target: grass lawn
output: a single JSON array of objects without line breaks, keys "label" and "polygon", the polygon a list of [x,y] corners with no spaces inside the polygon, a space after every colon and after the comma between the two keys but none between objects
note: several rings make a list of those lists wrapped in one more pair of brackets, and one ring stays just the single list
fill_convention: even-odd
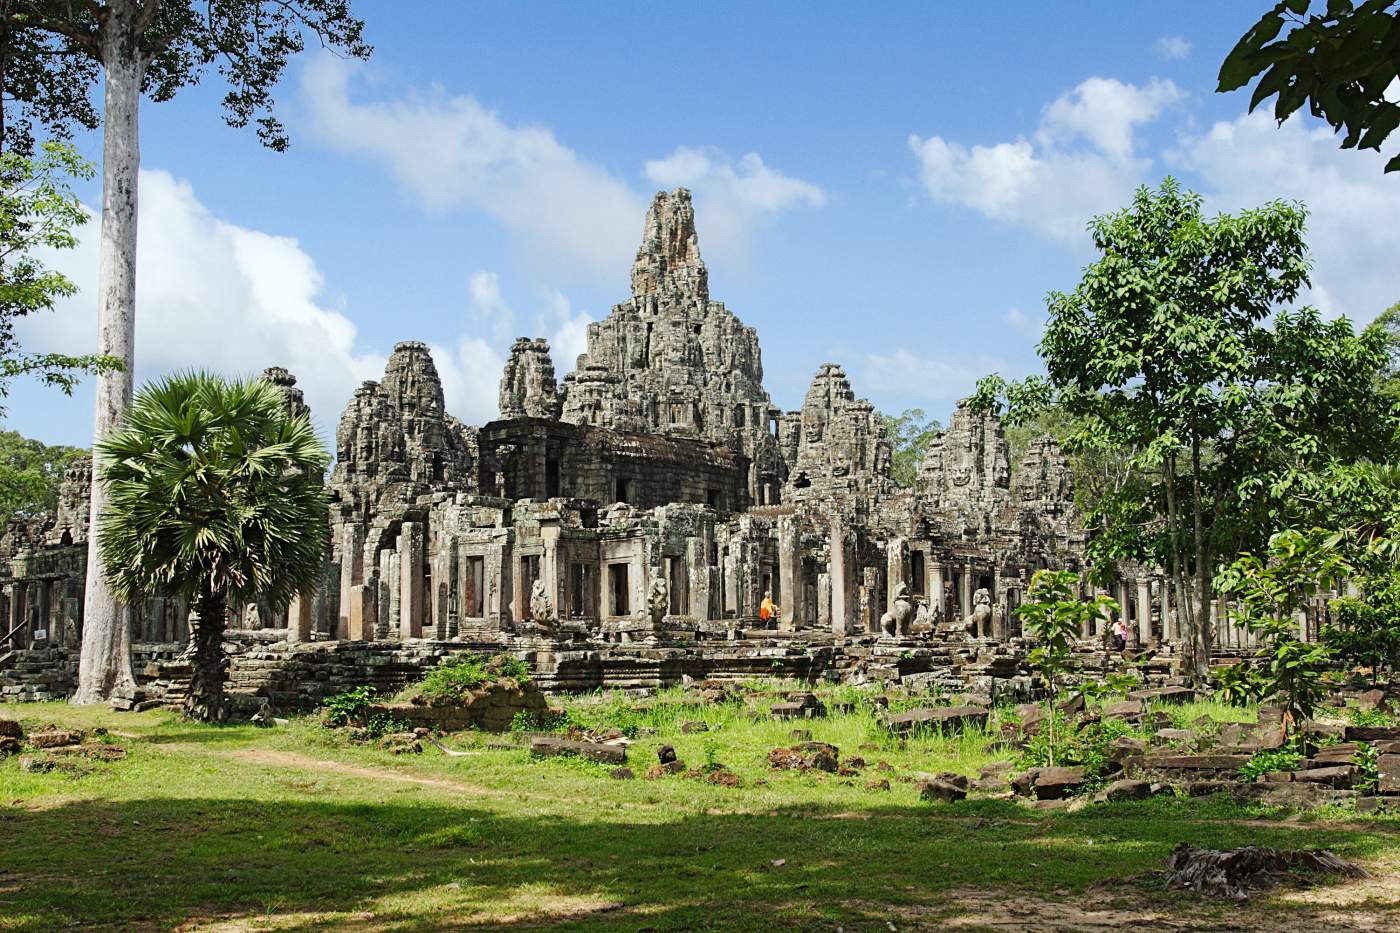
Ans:
[{"label": "grass lawn", "polygon": [[[625,703],[593,699],[574,704],[577,719],[644,729],[628,753],[639,776],[668,743],[692,766],[721,761],[744,779],[739,789],[679,777],[614,781],[603,766],[568,759],[532,760],[523,750],[487,748],[493,737],[462,734],[446,743],[471,755],[451,758],[432,748],[408,757],[351,744],[308,717],[277,728],[198,726],[164,712],[125,714],[53,704],[0,707],[31,729],[43,724],[116,730],[130,757],[80,775],[22,773],[15,757],[0,762],[0,931],[68,928],[222,930],[610,929],[713,930],[1104,929],[1145,924],[1154,929],[1400,929],[1400,819],[1337,810],[1298,815],[1207,798],[1092,805],[1076,812],[1039,812],[1002,799],[925,804],[907,776],[916,771],[969,773],[1001,756],[986,750],[987,737],[888,739],[866,711],[797,724],[869,763],[859,777],[769,771],[765,754],[788,739],[793,723],[746,716],[739,705],[680,706],[673,692],[640,717]],[[1368,867],[1372,880],[1259,894],[1245,906],[1215,903],[1165,889],[1148,875],[1182,841],[1209,846],[1327,847]],[[1205,704],[1177,715],[1231,717],[1239,712]],[[682,735],[685,720],[706,720],[712,731]],[[890,776],[891,790],[866,790],[867,780]]]}]

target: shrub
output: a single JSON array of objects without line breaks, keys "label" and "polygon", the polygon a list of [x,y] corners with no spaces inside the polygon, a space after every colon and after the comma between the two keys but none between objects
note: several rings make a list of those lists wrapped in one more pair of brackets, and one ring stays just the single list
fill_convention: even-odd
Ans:
[{"label": "shrub", "polygon": [[1023,768],[1048,766],[1052,764],[1082,766],[1085,771],[1086,778],[1092,782],[1110,773],[1112,741],[1122,736],[1133,736],[1135,731],[1131,725],[1120,719],[1109,719],[1090,723],[1066,737],[1061,735],[1054,745],[1052,758],[1050,738],[1045,732],[1031,737],[1017,763]]},{"label": "shrub", "polygon": [[1353,757],[1352,762],[1360,771],[1359,779],[1354,786],[1357,790],[1365,792],[1375,792],[1378,787],[1379,779],[1379,749],[1374,745],[1363,743]]},{"label": "shrub", "polygon": [[443,662],[428,672],[418,686],[417,693],[431,702],[446,704],[464,702],[471,691],[489,682],[512,682],[523,686],[531,681],[530,667],[520,659],[507,655],[495,655],[487,659],[473,653],[467,653]]},{"label": "shrub", "polygon": [[1275,750],[1262,750],[1255,753],[1247,763],[1239,768],[1238,772],[1242,780],[1253,783],[1264,774],[1277,771],[1293,771],[1303,760],[1303,756],[1295,749],[1290,746]]},{"label": "shrub", "polygon": [[325,720],[331,726],[346,726],[364,721],[368,709],[374,698],[374,687],[364,685],[334,695],[326,699],[322,704],[326,711]]}]

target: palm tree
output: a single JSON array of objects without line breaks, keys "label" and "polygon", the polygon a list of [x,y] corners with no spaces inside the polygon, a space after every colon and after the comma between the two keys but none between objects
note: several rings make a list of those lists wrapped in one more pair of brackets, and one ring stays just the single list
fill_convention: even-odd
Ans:
[{"label": "palm tree", "polygon": [[279,388],[260,378],[233,382],[203,372],[178,374],[144,387],[126,414],[121,429],[96,445],[109,503],[99,525],[101,564],[119,599],[129,604],[148,595],[186,596],[199,618],[192,631],[193,676],[183,710],[188,717],[207,721],[223,720],[226,667],[222,646],[228,606],[257,601],[281,612],[295,595],[309,591],[319,582],[329,550],[328,502],[322,483],[329,457],[305,414],[290,415]]}]

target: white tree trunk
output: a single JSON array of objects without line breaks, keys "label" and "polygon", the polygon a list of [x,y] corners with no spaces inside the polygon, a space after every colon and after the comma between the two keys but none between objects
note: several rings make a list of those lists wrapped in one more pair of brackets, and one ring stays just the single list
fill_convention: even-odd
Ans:
[{"label": "white tree trunk", "polygon": [[[105,77],[103,170],[103,199],[98,287],[99,315],[98,353],[115,357],[125,364],[124,370],[97,375],[94,444],[117,428],[132,397],[134,358],[134,316],[137,230],[137,187],[139,167],[139,105],[146,62],[136,32],[137,4],[132,0],[111,0],[103,29],[102,48]],[[75,704],[105,703],[118,690],[135,690],[130,653],[130,616],[111,591],[102,572],[98,549],[98,523],[107,499],[97,469],[93,469],[82,641]]]}]

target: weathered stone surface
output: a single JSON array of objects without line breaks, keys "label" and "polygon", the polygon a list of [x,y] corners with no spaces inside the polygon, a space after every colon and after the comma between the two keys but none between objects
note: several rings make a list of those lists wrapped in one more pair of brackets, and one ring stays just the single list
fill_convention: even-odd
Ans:
[{"label": "weathered stone surface", "polygon": [[1349,725],[1345,727],[1344,739],[1349,742],[1354,741],[1375,742],[1400,740],[1400,726],[1353,726]]},{"label": "weathered stone surface", "polygon": [[965,786],[959,786],[941,779],[922,780],[916,785],[922,799],[930,801],[951,802],[965,799],[967,795],[967,790]]},{"label": "weathered stone surface", "polygon": [[1140,700],[1130,699],[1107,704],[1104,708],[1103,717],[1110,718],[1134,719],[1143,715],[1145,711],[1145,704]]},{"label": "weathered stone surface", "polygon": [[1121,779],[1112,783],[1094,795],[1094,800],[1100,802],[1113,802],[1146,799],[1152,795],[1151,784],[1146,781],[1131,779]]},{"label": "weathered stone surface", "polygon": [[1379,773],[1378,792],[1382,794],[1400,794],[1400,754],[1381,754],[1377,760]]},{"label": "weathered stone surface", "polygon": [[983,728],[987,722],[988,714],[986,710],[976,706],[920,708],[894,714],[887,718],[888,729],[898,734],[905,734],[920,728],[938,729],[947,732],[956,732],[971,728]]},{"label": "weathered stone surface", "polygon": [[14,720],[0,719],[0,737],[23,738],[24,734],[20,723]]},{"label": "weathered stone surface", "polygon": [[27,741],[30,746],[39,749],[49,749],[63,746],[76,745],[84,740],[84,732],[77,730],[48,730],[29,734]]},{"label": "weathered stone surface", "polygon": [[1318,767],[1293,772],[1293,781],[1298,782],[1324,784],[1328,786],[1340,788],[1348,788],[1353,785],[1359,773],[1358,769],[1351,765],[1335,765],[1337,766]]},{"label": "weathered stone surface", "polygon": [[1166,753],[1155,753],[1142,758],[1142,767],[1157,770],[1237,770],[1249,761],[1251,756],[1247,755],[1214,754],[1182,755]]},{"label": "weathered stone surface", "polygon": [[626,751],[622,746],[555,738],[539,737],[532,740],[530,744],[531,754],[539,757],[574,756],[585,758],[607,764],[623,764],[626,760]]},{"label": "weathered stone surface", "polygon": [[1061,799],[1070,795],[1085,782],[1085,770],[1081,767],[1048,767],[1038,769],[1034,779],[1033,790],[1036,797],[1041,800]]},{"label": "weathered stone surface", "polygon": [[558,419],[561,412],[561,402],[547,340],[521,337],[514,342],[502,377],[499,396],[500,418],[505,419],[527,418]]}]

